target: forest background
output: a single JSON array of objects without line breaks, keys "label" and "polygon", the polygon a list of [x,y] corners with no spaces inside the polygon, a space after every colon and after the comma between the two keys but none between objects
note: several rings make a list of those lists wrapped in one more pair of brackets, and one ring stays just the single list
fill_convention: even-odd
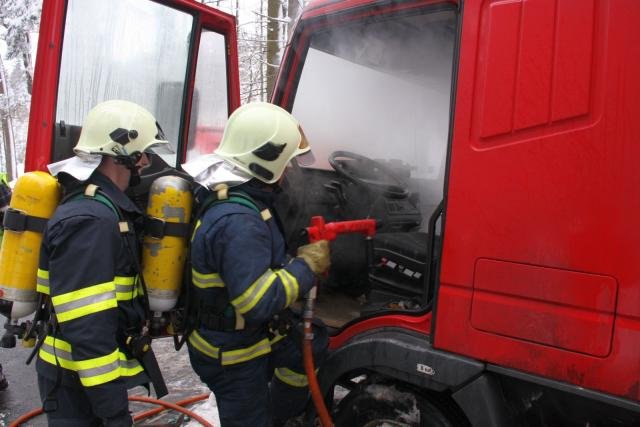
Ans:
[{"label": "forest background", "polygon": [[[43,0],[0,0],[0,172],[5,173],[8,180],[15,180],[23,171],[31,95],[41,9]],[[258,100],[267,100],[277,75],[281,55],[292,28],[308,0],[200,0],[204,3],[235,16],[237,23],[241,94],[242,103]]]}]

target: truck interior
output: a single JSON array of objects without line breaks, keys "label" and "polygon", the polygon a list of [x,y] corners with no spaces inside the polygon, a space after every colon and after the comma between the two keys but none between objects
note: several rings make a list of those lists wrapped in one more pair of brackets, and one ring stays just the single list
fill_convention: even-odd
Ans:
[{"label": "truck interior", "polygon": [[372,218],[378,222],[378,230],[371,246],[360,234],[340,235],[332,244],[332,267],[327,277],[321,280],[316,307],[317,313],[329,327],[339,329],[357,319],[394,312],[419,314],[429,310],[433,299],[435,266],[438,262],[441,237],[442,205],[449,131],[454,47],[457,34],[457,15],[452,9],[430,8],[349,20],[341,25],[327,25],[327,30],[314,32],[308,43],[295,53],[304,60],[291,108],[292,113],[300,122],[310,142],[315,159],[311,165],[294,164],[286,175],[278,210],[286,229],[289,247],[294,248],[305,241],[301,232],[312,216],[321,215],[327,222]]}]

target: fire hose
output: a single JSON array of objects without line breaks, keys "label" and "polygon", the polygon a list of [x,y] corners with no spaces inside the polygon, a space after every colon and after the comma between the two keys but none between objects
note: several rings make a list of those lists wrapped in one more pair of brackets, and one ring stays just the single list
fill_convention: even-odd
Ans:
[{"label": "fire hose", "polygon": [[[129,396],[130,401],[144,402],[158,405],[159,407],[136,414],[133,417],[134,421],[140,421],[148,418],[168,409],[171,409],[184,414],[196,421],[205,427],[213,427],[213,424],[209,422],[199,415],[194,412],[187,409],[184,406],[209,398],[209,394],[202,394],[184,399],[174,403],[169,402],[144,396]],[[17,427],[22,425],[26,422],[44,413],[43,408],[37,408],[21,416],[8,425],[11,427]]]},{"label": "fire hose", "polygon": [[[317,286],[314,286],[305,297],[305,302],[303,316],[304,331],[303,348],[303,357],[305,372],[308,378],[309,388],[313,402],[323,427],[331,427],[333,424],[317,379],[313,357],[312,348],[313,337],[312,324],[315,300],[317,293]],[[339,234],[358,233],[364,234],[367,240],[367,258],[369,263],[373,260],[370,252],[372,248],[372,239],[376,231],[376,219],[366,219],[325,223],[324,217],[314,216],[311,220],[311,225],[306,230],[310,242],[325,240],[331,241],[336,239]]]}]

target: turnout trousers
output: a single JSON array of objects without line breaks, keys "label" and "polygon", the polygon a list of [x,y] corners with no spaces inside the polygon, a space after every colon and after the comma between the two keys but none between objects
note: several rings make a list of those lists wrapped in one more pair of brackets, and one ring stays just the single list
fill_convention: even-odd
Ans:
[{"label": "turnout trousers", "polygon": [[57,407],[55,411],[46,413],[48,427],[130,427],[134,423],[128,409],[128,400],[123,402],[123,409],[120,414],[107,420],[103,420],[95,416],[91,408],[91,402],[82,388],[67,386],[63,384],[56,384],[56,381],[47,378],[38,374],[38,384],[41,400],[44,402],[52,390],[56,390],[54,396],[56,401]]},{"label": "turnout trousers", "polygon": [[[305,374],[301,344],[290,335],[272,345],[272,353],[244,362],[223,367],[218,360],[207,357],[190,346],[189,353],[191,363],[196,373],[215,395],[222,427],[267,427],[283,425],[286,420],[299,414],[304,410],[309,397],[308,386],[283,382],[275,372],[279,369],[289,370],[299,374]],[[328,336],[326,328],[314,325],[313,353],[315,365],[320,367],[328,346]]]}]

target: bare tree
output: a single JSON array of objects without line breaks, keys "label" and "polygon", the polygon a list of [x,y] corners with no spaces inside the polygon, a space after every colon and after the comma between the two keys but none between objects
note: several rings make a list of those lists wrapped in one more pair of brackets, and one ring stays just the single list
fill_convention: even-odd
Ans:
[{"label": "bare tree", "polygon": [[26,143],[26,133],[31,96],[33,77],[33,64],[31,56],[31,33],[36,31],[38,27],[42,0],[0,0],[0,25],[7,47],[4,67],[0,66],[2,70],[2,92],[0,92],[0,115],[2,119],[5,168],[9,179],[17,177],[16,163],[24,161],[24,150]]},{"label": "bare tree", "polygon": [[266,53],[266,92],[268,96],[272,93],[280,60],[279,56],[281,48],[280,43],[280,28],[281,24],[280,15],[282,4],[281,0],[268,0],[267,13],[268,13],[267,20]]},{"label": "bare tree", "polygon": [[2,132],[2,138],[4,151],[5,169],[8,180],[12,180],[16,177],[15,150],[15,145],[13,133],[13,128],[8,99],[8,88],[4,64],[1,57],[0,60],[0,100],[4,100],[3,105],[0,105],[0,125]]}]

